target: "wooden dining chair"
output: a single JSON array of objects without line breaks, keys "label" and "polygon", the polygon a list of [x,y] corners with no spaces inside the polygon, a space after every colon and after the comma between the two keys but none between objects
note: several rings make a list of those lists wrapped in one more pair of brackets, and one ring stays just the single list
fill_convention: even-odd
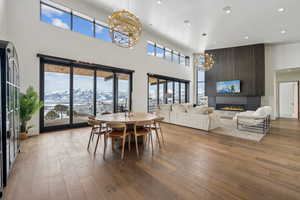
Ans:
[{"label": "wooden dining chair", "polygon": [[98,136],[97,139],[94,151],[94,154],[96,154],[97,149],[100,138],[101,140],[101,135],[104,135],[107,131],[104,123],[98,120],[96,120],[94,116],[90,116],[89,118],[88,116],[88,124],[92,127],[91,130],[88,144],[87,149],[88,150],[89,150],[91,141],[93,141],[94,135],[96,135]]},{"label": "wooden dining chair", "polygon": [[159,133],[160,133],[163,145],[165,145],[165,142],[162,129],[161,127],[161,123],[164,119],[164,117],[160,117],[156,119],[155,119],[151,127],[151,130],[154,130],[156,134],[156,137],[158,141],[160,148],[161,146],[161,145],[159,137]]},{"label": "wooden dining chair", "polygon": [[[137,138],[140,136],[144,136],[144,140],[145,138],[146,140],[147,136],[150,136],[150,140],[152,149],[152,156],[153,154],[153,141],[151,132],[151,128],[150,128],[153,123],[154,123],[153,120],[148,120],[150,121],[144,121],[136,122],[134,125],[134,129],[133,133],[135,137],[136,150],[137,156],[139,159],[139,154],[138,143]],[[145,139],[144,141],[144,146],[145,144]]]},{"label": "wooden dining chair", "polygon": [[122,161],[124,158],[124,154],[126,138],[128,135],[128,147],[130,152],[130,148],[131,136],[127,131],[127,128],[125,123],[121,123],[111,122],[112,123],[107,123],[107,130],[108,130],[104,136],[104,148],[103,159],[105,159],[105,155],[106,151],[107,143],[108,138],[111,138],[112,142],[112,149],[114,152],[114,142],[115,138],[121,138],[122,140],[122,150],[121,157]]}]

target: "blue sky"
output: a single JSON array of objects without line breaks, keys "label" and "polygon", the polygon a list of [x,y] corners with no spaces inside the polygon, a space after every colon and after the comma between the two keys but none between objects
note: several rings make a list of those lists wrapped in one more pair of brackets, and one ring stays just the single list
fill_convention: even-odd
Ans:
[{"label": "blue sky", "polygon": [[[71,29],[71,17],[70,13],[64,12],[60,10],[50,7],[46,5],[42,4],[41,11],[41,21],[45,22],[64,29]],[[74,15],[73,18],[73,31],[76,32],[92,37],[94,36],[94,27],[92,22],[82,18]],[[96,24],[95,28],[96,38],[109,42],[111,42],[110,33],[109,29],[105,27]]]}]

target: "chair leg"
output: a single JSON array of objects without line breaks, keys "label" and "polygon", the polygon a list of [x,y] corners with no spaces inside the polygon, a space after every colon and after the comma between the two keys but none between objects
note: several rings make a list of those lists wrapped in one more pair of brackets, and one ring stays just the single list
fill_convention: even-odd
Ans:
[{"label": "chair leg", "polygon": [[128,140],[128,147],[130,153],[131,150],[131,134],[129,134],[128,137],[129,137]]},{"label": "chair leg", "polygon": [[161,148],[161,144],[160,141],[157,127],[156,126],[155,131],[156,135],[159,145],[160,149]]},{"label": "chair leg", "polygon": [[108,136],[104,135],[104,147],[103,158],[105,161],[105,156],[107,144],[107,137]]},{"label": "chair leg", "polygon": [[122,151],[121,158],[123,161],[124,157],[124,153],[125,145],[126,137],[123,137],[122,142]]},{"label": "chair leg", "polygon": [[89,149],[92,138],[93,134],[93,127],[90,134],[88,145],[87,148],[87,151]]},{"label": "chair leg", "polygon": [[99,142],[100,136],[100,134],[98,134],[97,140],[94,152],[94,154],[96,154],[97,148]]},{"label": "chair leg", "polygon": [[113,136],[111,139],[111,144],[112,152],[115,152],[114,146],[115,138]]},{"label": "chair leg", "polygon": [[139,159],[139,152],[138,148],[137,135],[135,135],[135,139],[136,149],[137,156]]},{"label": "chair leg", "polygon": [[152,153],[152,157],[154,155],[153,144],[153,138],[151,132],[150,134],[151,145]]},{"label": "chair leg", "polygon": [[160,125],[159,124],[159,128],[162,139],[163,144],[165,145],[165,142],[162,129]]}]

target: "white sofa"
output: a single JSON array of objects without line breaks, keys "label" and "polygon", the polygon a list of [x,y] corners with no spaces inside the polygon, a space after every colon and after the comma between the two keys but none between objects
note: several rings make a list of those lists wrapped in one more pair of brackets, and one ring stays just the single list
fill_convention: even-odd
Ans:
[{"label": "white sofa", "polygon": [[213,109],[208,107],[204,106],[193,107],[192,104],[161,104],[163,105],[159,105],[157,112],[158,115],[165,118],[164,121],[168,123],[184,126],[203,130],[208,131],[219,127],[220,123],[219,116],[217,113],[213,112]]}]

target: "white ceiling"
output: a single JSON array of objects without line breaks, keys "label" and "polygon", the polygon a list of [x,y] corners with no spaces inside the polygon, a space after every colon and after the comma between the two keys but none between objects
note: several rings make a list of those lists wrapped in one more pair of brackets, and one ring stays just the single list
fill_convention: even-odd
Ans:
[{"label": "white ceiling", "polygon": [[[167,38],[178,45],[185,47],[195,52],[199,52],[205,49],[211,49],[244,45],[258,43],[283,43],[300,41],[300,0],[204,0],[163,0],[161,5],[157,4],[157,0],[83,0],[87,2],[110,11],[121,9],[128,9],[140,18],[146,29],[150,29]],[[232,7],[232,14],[226,14],[222,9],[227,6]],[[191,26],[184,25],[184,20],[190,20]],[[277,12],[278,8],[285,8],[284,12]],[[286,34],[281,34],[281,30],[286,30]],[[202,33],[208,33],[206,37],[202,37]],[[244,39],[247,35],[250,39]]]}]

